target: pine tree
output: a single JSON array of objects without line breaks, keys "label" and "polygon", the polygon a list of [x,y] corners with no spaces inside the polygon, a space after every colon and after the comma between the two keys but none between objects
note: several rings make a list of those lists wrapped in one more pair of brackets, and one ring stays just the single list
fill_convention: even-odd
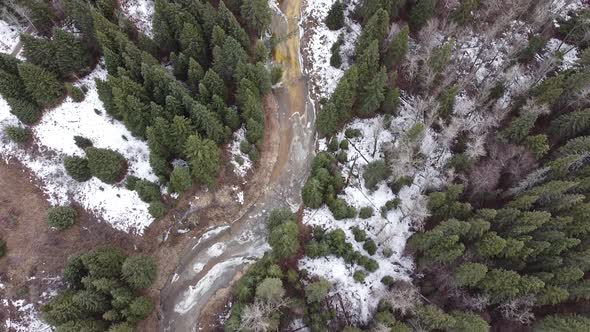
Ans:
[{"label": "pine tree", "polygon": [[297,224],[293,221],[287,221],[279,225],[270,229],[268,240],[272,250],[272,254],[279,259],[284,259],[295,255],[299,249],[299,229]]},{"label": "pine tree", "polygon": [[487,266],[483,264],[477,263],[464,263],[457,268],[454,274],[454,278],[458,285],[461,286],[473,287],[477,285],[485,276],[488,270]]},{"label": "pine tree", "polygon": [[548,316],[539,321],[535,326],[535,331],[542,332],[564,331],[568,331],[577,332],[587,331],[590,326],[590,319],[584,316],[574,315],[556,315]]},{"label": "pine tree", "polygon": [[590,109],[583,110],[574,112],[561,115],[556,119],[551,122],[550,131],[557,137],[562,138],[566,138],[575,136],[580,134],[586,131],[590,126]]},{"label": "pine tree", "polygon": [[244,49],[233,37],[227,37],[224,42],[223,47],[216,46],[213,50],[213,69],[222,77],[227,80],[230,80],[234,75],[234,73],[239,63],[246,63],[248,60],[248,56]]},{"label": "pine tree", "polygon": [[56,76],[52,73],[36,65],[28,63],[22,63],[18,65],[19,72],[27,91],[38,104],[44,106],[48,106],[56,102],[65,92],[63,83],[59,82]]},{"label": "pine tree", "polygon": [[59,67],[57,63],[56,54],[56,49],[55,45],[50,39],[38,38],[23,33],[20,38],[23,46],[23,53],[24,55],[30,63],[40,66],[55,73],[60,73]]},{"label": "pine tree", "polygon": [[180,46],[186,56],[194,59],[198,61],[200,65],[205,65],[208,63],[207,52],[207,45],[202,30],[200,26],[189,23],[185,23],[180,34]]},{"label": "pine tree", "polygon": [[178,47],[176,37],[181,27],[177,27],[180,22],[179,9],[173,4],[165,0],[155,0],[155,9],[153,21],[153,28],[154,40],[158,46],[159,45],[162,50],[169,52],[177,51]]},{"label": "pine tree", "polygon": [[201,138],[197,135],[191,135],[187,140],[184,146],[185,148],[185,154],[191,167],[191,172],[194,178],[198,183],[212,186],[215,182],[220,165],[220,153],[218,148],[214,142],[210,140]]},{"label": "pine tree", "polygon": [[87,68],[90,64],[90,60],[89,52],[84,43],[84,42],[71,33],[59,29],[54,31],[54,36],[52,41],[55,51],[54,56],[60,73],[64,77]]},{"label": "pine tree", "polygon": [[125,175],[127,163],[124,157],[119,153],[115,151],[107,149],[100,149],[92,147],[86,149],[86,155],[88,159],[88,166],[92,175],[104,182],[110,184],[116,183],[118,181]]},{"label": "pine tree", "polygon": [[221,78],[216,72],[211,69],[209,69],[205,74],[201,82],[207,90],[211,95],[217,95],[221,97],[226,101],[228,97],[228,94],[226,86],[224,82]]},{"label": "pine tree", "polygon": [[386,64],[389,69],[393,69],[395,66],[400,64],[404,59],[408,51],[409,33],[409,26],[404,26],[393,39],[388,46],[384,59],[384,63]]},{"label": "pine tree", "polygon": [[51,36],[51,29],[54,24],[55,19],[55,14],[52,9],[48,3],[43,1],[29,0],[22,0],[21,3],[30,11],[27,15],[29,22],[31,22],[35,30],[39,33],[44,36]]},{"label": "pine tree", "polygon": [[246,21],[248,26],[249,26],[250,30],[255,31],[258,35],[262,35],[266,31],[270,25],[272,20],[272,14],[268,4],[268,1],[264,0],[244,0],[241,5],[240,10],[242,18]]},{"label": "pine tree", "polygon": [[172,191],[178,193],[182,193],[186,191],[192,187],[192,181],[189,168],[177,166],[172,172],[170,178],[170,186]]},{"label": "pine tree", "polygon": [[435,0],[418,0],[414,7],[412,8],[410,16],[410,24],[413,31],[417,31],[421,29],[428,21],[434,14],[436,2]]},{"label": "pine tree", "polygon": [[83,182],[89,180],[92,176],[91,172],[88,166],[88,161],[86,158],[82,158],[77,156],[69,156],[64,158],[64,165],[67,173],[78,182]]},{"label": "pine tree", "polygon": [[451,330],[458,332],[489,332],[490,328],[489,324],[482,318],[478,314],[471,312],[452,311],[451,315],[454,320],[455,321]]},{"label": "pine tree", "polygon": [[362,31],[361,35],[358,40],[356,48],[356,54],[360,54],[372,45],[374,41],[377,41],[377,45],[384,41],[388,34],[389,30],[389,16],[387,12],[383,9],[379,9],[371,18],[368,22],[364,27]]},{"label": "pine tree", "polygon": [[472,17],[472,13],[476,11],[479,6],[479,0],[463,0],[458,8],[453,12],[452,17],[457,23],[461,25],[465,25]]},{"label": "pine tree", "polygon": [[261,62],[265,63],[268,61],[270,52],[262,40],[258,40],[256,43],[254,50],[254,54],[255,62]]},{"label": "pine tree", "polygon": [[157,275],[157,268],[155,262],[152,257],[139,255],[140,256],[131,256],[126,259],[122,266],[121,273],[123,278],[128,284],[137,289],[145,288],[152,284],[155,280]]},{"label": "pine tree", "polygon": [[15,115],[19,120],[25,124],[32,125],[40,119],[42,113],[38,106],[32,103],[25,100],[10,98],[6,98],[7,103],[9,104],[11,113]]},{"label": "pine tree", "polygon": [[249,39],[247,34],[236,19],[232,12],[228,9],[223,1],[220,1],[217,14],[218,23],[228,35],[233,37],[237,41],[239,42],[244,49],[248,49],[249,45]]},{"label": "pine tree", "polygon": [[360,105],[359,106],[358,111],[361,116],[371,116],[380,108],[385,98],[385,87],[387,80],[387,75],[385,67],[382,67],[367,84],[359,86],[360,87],[359,98]]},{"label": "pine tree", "polygon": [[379,9],[383,9],[387,11],[391,19],[395,18],[399,15],[400,9],[404,7],[406,3],[406,0],[364,0],[360,12],[363,18],[364,22],[367,22]]},{"label": "pine tree", "polygon": [[330,30],[337,30],[341,29],[344,25],[344,7],[341,1],[336,0],[328,12],[325,22],[327,26]]}]

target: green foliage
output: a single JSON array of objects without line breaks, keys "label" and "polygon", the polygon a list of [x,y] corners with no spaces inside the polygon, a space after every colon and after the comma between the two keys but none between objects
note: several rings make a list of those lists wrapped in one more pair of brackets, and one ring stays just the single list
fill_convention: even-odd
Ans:
[{"label": "green foliage", "polygon": [[435,0],[418,0],[412,9],[410,15],[410,25],[413,31],[419,31],[427,22],[434,14],[436,2]]},{"label": "green foliage", "polygon": [[340,0],[338,0],[333,3],[326,17],[325,22],[327,26],[330,30],[337,30],[341,29],[344,25],[344,6]]},{"label": "green foliage", "polygon": [[427,305],[423,305],[416,308],[416,315],[422,326],[425,330],[447,330],[451,329],[455,326],[456,322],[455,318],[445,313],[441,309],[434,305],[429,304]]},{"label": "green foliage", "polygon": [[192,187],[192,180],[189,168],[186,167],[176,166],[172,172],[170,178],[170,187],[172,191],[178,193],[182,193],[186,191]]},{"label": "green foliage", "polygon": [[489,324],[482,318],[478,314],[471,312],[467,312],[455,311],[450,314],[455,321],[451,331],[462,332],[489,332],[490,328]]},{"label": "green foliage", "polygon": [[59,230],[62,230],[68,228],[76,223],[77,215],[76,210],[71,207],[67,206],[57,206],[49,209],[47,213],[47,221],[50,227],[53,227]]},{"label": "green foliage", "polygon": [[278,278],[265,278],[256,288],[256,297],[263,300],[268,303],[278,303],[285,296],[285,292],[282,281]]},{"label": "green foliage", "polygon": [[305,290],[305,296],[308,303],[319,303],[323,301],[327,296],[329,291],[332,286],[330,282],[325,279],[321,278],[308,284]]},{"label": "green foliage", "polygon": [[525,144],[527,147],[535,156],[538,159],[542,158],[545,154],[549,152],[550,148],[547,136],[543,134],[539,135],[529,136],[525,139]]},{"label": "green foliage", "polygon": [[273,66],[271,70],[271,80],[272,86],[281,82],[283,77],[283,70],[281,66]]},{"label": "green foliage", "polygon": [[148,210],[151,216],[157,219],[162,217],[166,214],[167,210],[164,204],[160,201],[153,201],[149,203],[149,205]]},{"label": "green foliage", "polygon": [[452,19],[460,25],[464,25],[472,19],[473,14],[478,8],[480,4],[480,0],[463,0],[460,5],[452,14]]},{"label": "green foliage", "polygon": [[585,110],[579,111],[564,114],[553,120],[551,124],[550,131],[556,136],[560,138],[567,138],[575,136],[580,134],[586,131],[590,126],[590,108]]},{"label": "green foliage", "polygon": [[382,181],[387,179],[390,176],[391,172],[389,168],[386,164],[384,160],[378,160],[370,163],[366,166],[363,172],[363,178],[365,182],[365,188],[372,190],[377,190],[377,184]]},{"label": "green foliage", "polygon": [[364,242],[366,239],[366,232],[363,230],[355,226],[355,227],[352,228],[353,236],[354,234],[355,241],[360,242]]},{"label": "green foliage", "polygon": [[548,316],[539,321],[534,327],[534,331],[539,332],[561,331],[565,331],[580,332],[587,331],[590,326],[590,319],[584,316],[576,315],[567,315],[556,315]]},{"label": "green foliage", "polygon": [[409,33],[409,26],[404,26],[396,35],[388,46],[385,55],[384,59],[384,63],[391,69],[398,65],[402,62],[406,55],[408,51]]},{"label": "green foliage", "polygon": [[73,101],[78,103],[83,101],[85,96],[84,92],[80,89],[81,88],[76,87],[70,83],[66,83],[65,86],[67,93],[72,99]]},{"label": "green foliage", "polygon": [[533,127],[539,115],[535,113],[527,113],[513,119],[508,126],[502,132],[502,137],[508,141],[521,142],[528,136],[529,132]]},{"label": "green foliage", "polygon": [[372,207],[368,206],[360,209],[359,214],[359,218],[363,219],[367,219],[373,216],[374,211]]},{"label": "green foliage", "polygon": [[242,17],[251,30],[255,31],[261,36],[269,27],[271,23],[272,19],[272,14],[267,1],[263,0],[244,0],[240,8]]},{"label": "green foliage", "polygon": [[464,263],[457,268],[454,273],[454,278],[458,285],[461,286],[473,287],[477,285],[485,276],[488,270],[487,266],[483,264],[477,263]]},{"label": "green foliage", "polygon": [[292,220],[287,220],[281,224],[271,228],[269,231],[269,236],[268,241],[273,250],[273,254],[279,259],[282,259],[290,257],[296,254],[299,249],[299,229],[297,223]]},{"label": "green foliage", "polygon": [[374,14],[368,21],[363,28],[362,32],[358,40],[356,48],[356,54],[359,55],[367,49],[375,42],[378,44],[386,38],[388,34],[389,30],[389,14],[384,9],[378,9]]},{"label": "green foliage", "polygon": [[88,166],[92,175],[104,182],[110,184],[115,183],[123,178],[126,172],[127,163],[124,157],[119,153],[115,151],[107,149],[101,149],[92,147],[86,148],[86,156],[88,160]]},{"label": "green foliage", "polygon": [[27,142],[30,136],[30,134],[28,128],[19,126],[6,126],[5,128],[4,126],[4,131],[8,138],[14,142],[17,143],[21,144]]},{"label": "green foliage", "polygon": [[0,259],[6,255],[7,250],[7,246],[5,241],[1,239],[0,240]]},{"label": "green foliage", "polygon": [[36,123],[40,118],[42,113],[40,109],[36,104],[20,99],[8,98],[7,101],[10,107],[11,113],[15,115],[19,120],[25,124],[30,125]]},{"label": "green foliage", "polygon": [[152,284],[155,280],[157,275],[157,268],[154,259],[148,256],[138,255],[140,256],[131,256],[126,259],[122,266],[121,273],[123,278],[128,284],[134,288],[139,289],[145,288]]},{"label": "green foliage", "polygon": [[64,86],[53,73],[40,67],[30,63],[22,63],[18,65],[19,74],[25,86],[27,91],[35,101],[42,106],[49,106],[55,103],[64,93]]},{"label": "green foliage", "polygon": [[364,243],[363,248],[370,254],[368,255],[373,255],[375,254],[377,249],[377,245],[375,243],[372,239],[367,239]]},{"label": "green foliage", "polygon": [[332,45],[331,50],[330,65],[335,68],[340,68],[342,64],[342,58],[340,52],[341,45],[343,44],[343,40],[340,38]]},{"label": "green foliage", "polygon": [[542,37],[538,35],[534,35],[529,39],[528,44],[526,48],[519,52],[518,56],[518,60],[523,63],[531,61],[535,56],[538,52],[542,50],[546,43],[546,41]]},{"label": "green foliage", "polygon": [[139,180],[135,182],[134,189],[138,194],[141,200],[145,202],[149,202],[156,201],[160,200],[160,190],[158,185],[152,182],[145,180]]},{"label": "green foliage", "polygon": [[219,170],[220,164],[220,154],[219,149],[214,142],[208,139],[203,139],[197,135],[191,135],[187,140],[184,146],[186,155],[190,165],[193,178],[200,184],[211,186],[215,183],[215,179]]},{"label": "green foliage", "polygon": [[356,270],[353,274],[353,279],[358,282],[360,283],[364,282],[364,281],[366,277],[367,276],[365,272],[361,270]]},{"label": "green foliage", "polygon": [[66,156],[64,159],[64,166],[68,174],[78,182],[84,182],[89,180],[92,176],[90,169],[88,165],[88,159],[76,156]]}]

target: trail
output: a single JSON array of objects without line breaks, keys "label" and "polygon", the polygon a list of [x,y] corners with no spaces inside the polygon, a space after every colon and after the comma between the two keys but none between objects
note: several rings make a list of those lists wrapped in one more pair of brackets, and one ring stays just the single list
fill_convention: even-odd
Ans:
[{"label": "trail", "polygon": [[182,254],[179,264],[161,293],[161,331],[191,332],[197,329],[201,312],[205,309],[216,291],[228,287],[235,276],[267,250],[265,220],[269,212],[275,208],[285,207],[296,209],[301,205],[301,189],[306,178],[314,151],[314,110],[308,95],[307,80],[302,73],[299,37],[298,28],[302,0],[288,0],[281,3],[280,8],[274,8],[272,29],[281,41],[277,46],[273,55],[276,62],[282,65],[284,72],[283,82],[281,86],[272,90],[278,106],[278,131],[274,134],[280,137],[279,153],[267,186],[259,198],[242,217],[236,220],[227,220],[226,224],[212,229],[193,241]]}]

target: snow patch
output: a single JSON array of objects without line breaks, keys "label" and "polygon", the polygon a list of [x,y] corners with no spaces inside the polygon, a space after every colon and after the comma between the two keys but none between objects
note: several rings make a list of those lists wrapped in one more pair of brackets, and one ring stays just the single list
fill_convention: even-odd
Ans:
[{"label": "snow patch", "polygon": [[153,17],[155,10],[155,4],[153,0],[124,0],[119,2],[122,10],[129,19],[135,24],[138,29],[149,37],[153,37],[152,24]]},{"label": "snow patch", "polygon": [[23,30],[19,27],[11,25],[4,20],[0,20],[0,53],[6,53],[10,54],[18,43],[20,39],[20,35]]},{"label": "snow patch", "polygon": [[253,164],[248,155],[243,153],[240,149],[240,144],[242,141],[246,141],[246,131],[243,126],[233,134],[233,140],[228,149],[232,156],[231,161],[235,174],[243,178],[253,166]]}]

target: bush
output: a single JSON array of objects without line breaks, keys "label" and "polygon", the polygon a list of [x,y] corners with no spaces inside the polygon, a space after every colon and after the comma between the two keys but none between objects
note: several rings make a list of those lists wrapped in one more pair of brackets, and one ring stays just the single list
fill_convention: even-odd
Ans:
[{"label": "bush", "polygon": [[252,144],[251,144],[246,140],[242,140],[240,143],[239,148],[242,153],[248,155],[252,148]]},{"label": "bush", "polygon": [[126,178],[126,188],[129,190],[135,190],[136,183],[141,180],[138,177],[131,175]]},{"label": "bush", "polygon": [[81,149],[84,150],[89,147],[91,147],[93,146],[93,142],[89,139],[81,136],[74,136],[74,140],[76,145],[77,146]]},{"label": "bush", "polygon": [[370,163],[365,167],[363,174],[363,178],[365,182],[365,188],[372,190],[377,190],[377,184],[382,181],[386,179],[390,176],[391,172],[389,168],[386,164],[384,160],[378,160]]},{"label": "bush", "polygon": [[135,184],[134,189],[138,194],[141,200],[145,202],[151,202],[160,200],[160,191],[158,185],[152,182],[145,180],[138,180]]},{"label": "bush", "polygon": [[401,189],[405,186],[409,186],[411,185],[413,181],[411,177],[406,176],[402,176],[395,181],[390,185],[390,189],[391,189],[393,193],[397,195]]},{"label": "bush", "polygon": [[76,223],[77,215],[76,210],[70,207],[66,206],[61,206],[55,207],[49,209],[47,213],[47,221],[50,226],[55,228],[61,230],[68,228]]},{"label": "bush", "polygon": [[376,271],[379,267],[378,262],[371,258],[364,256],[362,256],[359,260],[359,265],[363,266],[367,271],[372,272]]},{"label": "bush", "polygon": [[345,22],[344,17],[344,7],[341,1],[336,0],[330,9],[325,20],[327,27],[331,30],[338,30],[343,27]]},{"label": "bush", "polygon": [[333,137],[330,141],[328,145],[328,151],[333,152],[339,151],[338,150],[339,146],[338,141],[339,140],[335,137]]},{"label": "bush", "polygon": [[348,161],[348,156],[346,151],[342,150],[340,151],[339,151],[336,157],[339,163],[344,164]]},{"label": "bush", "polygon": [[68,175],[74,179],[79,182],[84,182],[89,180],[92,176],[90,170],[88,166],[88,159],[76,156],[66,156],[64,159],[64,166]]},{"label": "bush", "polygon": [[88,159],[88,165],[93,176],[108,184],[113,184],[123,178],[126,172],[126,160],[121,154],[115,151],[107,149],[100,149],[92,147],[86,150],[86,154]]},{"label": "bush", "polygon": [[74,102],[78,103],[83,101],[85,97],[85,95],[83,91],[79,88],[74,86],[70,83],[66,83],[65,87],[68,94],[72,99]]},{"label": "bush", "polygon": [[335,42],[331,48],[331,50],[330,65],[335,68],[340,68],[342,64],[342,58],[340,52],[341,46],[343,43],[342,39],[340,39]]},{"label": "bush", "polygon": [[355,227],[352,228],[353,236],[354,234],[355,241],[360,242],[362,242],[366,240],[366,232],[363,230],[355,226]]},{"label": "bush", "polygon": [[122,276],[129,285],[137,289],[146,288],[154,282],[157,276],[157,268],[154,259],[151,257],[138,255],[140,256],[131,256],[126,259],[122,266]]},{"label": "bush", "polygon": [[344,150],[348,150],[349,146],[349,141],[345,139],[340,142],[340,149]]},{"label": "bush", "polygon": [[383,251],[383,255],[387,258],[391,257],[393,254],[393,250],[390,248],[384,248]]},{"label": "bush", "polygon": [[359,218],[363,219],[367,219],[373,216],[374,211],[372,207],[367,206],[360,209],[359,216]]},{"label": "bush", "polygon": [[366,278],[366,274],[365,272],[361,270],[358,270],[354,272],[353,276],[354,280],[360,283],[364,282],[365,278]]},{"label": "bush", "polygon": [[156,218],[157,219],[162,217],[166,214],[167,210],[164,204],[160,201],[152,201],[154,202],[150,202],[148,209],[148,210],[152,217]]},{"label": "bush", "polygon": [[253,162],[257,162],[259,160],[260,156],[259,150],[255,147],[257,146],[252,146],[252,148],[248,154],[249,159]]},{"label": "bush", "polygon": [[374,255],[376,253],[377,247],[375,243],[372,239],[367,239],[364,244],[363,247],[370,255]]},{"label": "bush", "polygon": [[5,126],[4,130],[9,139],[16,143],[25,143],[29,138],[29,131],[27,128],[19,126]]},{"label": "bush", "polygon": [[354,129],[350,128],[345,130],[345,137],[349,139],[352,139],[358,137],[362,137],[363,135],[361,130],[359,129]]},{"label": "bush", "polygon": [[182,193],[186,191],[192,187],[192,179],[189,168],[185,167],[175,167],[170,177],[170,187],[173,192]]},{"label": "bush", "polygon": [[273,66],[271,70],[271,83],[274,85],[280,83],[283,77],[283,71],[282,67],[278,66]]},{"label": "bush", "polygon": [[350,218],[354,218],[356,215],[356,210],[354,207],[350,206],[341,198],[338,198],[333,200],[329,206],[331,212],[336,220],[338,220]]},{"label": "bush", "polygon": [[261,299],[268,303],[277,303],[284,297],[285,293],[281,279],[277,278],[265,278],[256,288],[256,297]]},{"label": "bush", "polygon": [[389,276],[385,276],[381,279],[381,283],[389,287],[390,286],[394,283],[394,281],[393,277]]}]

